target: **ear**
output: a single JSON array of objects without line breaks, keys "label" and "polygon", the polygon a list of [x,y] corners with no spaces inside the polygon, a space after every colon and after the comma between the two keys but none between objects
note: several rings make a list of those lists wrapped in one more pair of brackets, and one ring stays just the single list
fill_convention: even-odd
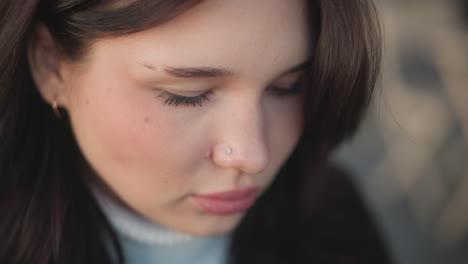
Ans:
[{"label": "ear", "polygon": [[63,56],[59,48],[59,46],[52,37],[47,27],[42,24],[38,24],[33,33],[33,38],[29,41],[28,56],[28,60],[33,79],[37,88],[45,101],[50,104],[55,103],[60,106],[65,105],[66,98],[65,94],[66,90],[64,79],[62,77],[61,71],[63,67]]}]

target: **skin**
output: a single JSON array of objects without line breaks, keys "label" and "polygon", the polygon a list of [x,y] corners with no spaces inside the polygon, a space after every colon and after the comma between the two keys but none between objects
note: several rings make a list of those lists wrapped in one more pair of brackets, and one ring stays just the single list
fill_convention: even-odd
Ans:
[{"label": "skin", "polygon": [[[68,112],[73,130],[81,150],[96,174],[124,204],[149,219],[171,228],[197,236],[213,236],[228,233],[234,229],[245,214],[215,215],[204,211],[193,202],[191,195],[206,194],[251,186],[261,187],[259,195],[266,190],[297,143],[303,129],[303,92],[293,93],[281,97],[274,91],[291,88],[300,76],[300,72],[285,74],[290,68],[307,60],[310,54],[303,0],[207,0],[165,24],[145,31],[95,42],[82,60],[71,62],[60,56],[46,30],[39,30],[39,40],[33,49],[30,62],[35,81],[44,99],[50,103],[55,100]],[[183,78],[171,76],[164,70],[169,67],[214,67],[229,70],[230,76],[202,78]],[[200,106],[166,105],[170,93],[190,97],[206,93],[209,99]],[[230,155],[225,154],[226,145],[233,149]]]}]

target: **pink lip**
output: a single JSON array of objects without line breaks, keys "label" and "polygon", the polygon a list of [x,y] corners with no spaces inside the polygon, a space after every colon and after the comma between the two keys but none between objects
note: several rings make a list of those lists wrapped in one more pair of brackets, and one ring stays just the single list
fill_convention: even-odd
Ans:
[{"label": "pink lip", "polygon": [[219,192],[210,194],[202,195],[196,195],[192,196],[193,199],[200,208],[210,213],[220,215],[233,214],[243,212],[250,208],[254,203],[256,199],[256,195],[260,189],[259,187],[248,187],[250,188],[237,189],[224,192]]}]

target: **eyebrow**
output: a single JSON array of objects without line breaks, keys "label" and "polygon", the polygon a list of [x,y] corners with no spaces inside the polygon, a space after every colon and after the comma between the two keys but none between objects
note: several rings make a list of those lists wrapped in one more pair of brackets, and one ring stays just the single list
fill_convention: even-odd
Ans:
[{"label": "eyebrow", "polygon": [[232,71],[223,68],[207,67],[164,67],[164,71],[168,74],[180,78],[200,78],[221,77],[227,77],[233,75]]},{"label": "eyebrow", "polygon": [[[232,76],[233,72],[227,69],[220,67],[174,67],[164,66],[163,69],[165,73],[174,77],[181,78],[206,78],[227,77]],[[298,72],[306,69],[311,63],[311,59],[309,59],[292,67],[280,75],[284,75]],[[142,64],[142,65],[152,70],[156,70],[156,67],[149,64]]]}]

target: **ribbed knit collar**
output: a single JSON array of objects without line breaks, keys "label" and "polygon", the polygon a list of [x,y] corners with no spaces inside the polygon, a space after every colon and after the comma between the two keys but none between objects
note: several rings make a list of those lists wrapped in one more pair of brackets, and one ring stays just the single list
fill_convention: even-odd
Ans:
[{"label": "ribbed knit collar", "polygon": [[163,226],[162,226],[127,208],[113,200],[95,186],[91,187],[91,189],[98,202],[114,229],[123,236],[134,241],[146,244],[162,246],[172,246],[187,242],[198,238]]}]

